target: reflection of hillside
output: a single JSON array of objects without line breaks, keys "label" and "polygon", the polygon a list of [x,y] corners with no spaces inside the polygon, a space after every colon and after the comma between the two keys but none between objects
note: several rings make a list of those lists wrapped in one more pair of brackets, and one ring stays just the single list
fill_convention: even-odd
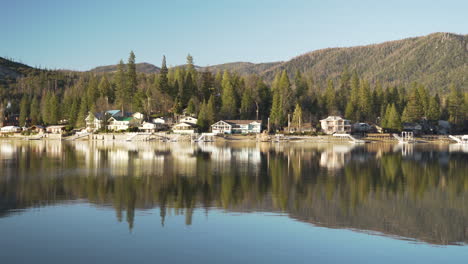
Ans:
[{"label": "reflection of hillside", "polygon": [[[194,207],[217,207],[235,211],[282,211],[299,220],[323,226],[374,231],[394,236],[408,237],[432,243],[442,244],[468,242],[468,209],[464,203],[468,198],[467,156],[462,153],[452,153],[444,149],[433,150],[429,147],[412,147],[415,155],[405,156],[401,151],[384,146],[381,150],[372,144],[346,149],[332,145],[278,145],[253,144],[240,147],[215,145],[144,144],[138,147],[128,143],[110,144],[79,143],[48,146],[46,142],[28,143],[0,143],[0,154],[2,158],[0,165],[0,215],[7,215],[11,210],[33,206],[40,206],[69,200],[84,199],[98,205],[115,207],[119,221],[125,218],[133,227],[135,210],[145,208],[160,207],[162,223],[169,212],[186,214],[187,224],[191,224],[191,215]],[[322,157],[334,152],[346,157],[342,167],[331,170],[322,166]]]}]

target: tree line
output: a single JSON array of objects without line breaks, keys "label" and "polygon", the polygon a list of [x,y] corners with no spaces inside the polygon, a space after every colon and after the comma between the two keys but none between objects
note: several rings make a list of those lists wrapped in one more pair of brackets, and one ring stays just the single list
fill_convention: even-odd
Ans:
[{"label": "tree line", "polygon": [[110,109],[118,109],[124,112],[141,112],[148,116],[169,116],[186,114],[198,117],[198,125],[202,131],[208,130],[210,125],[219,119],[260,119],[265,122],[269,117],[272,129],[280,129],[290,121],[293,126],[306,123],[315,123],[328,115],[341,115],[355,122],[368,122],[379,125],[388,130],[401,130],[403,122],[416,122],[424,118],[433,121],[441,119],[448,120],[462,129],[468,119],[468,94],[465,87],[450,86],[448,94],[430,93],[422,83],[412,83],[405,86],[392,86],[376,81],[361,78],[356,71],[351,71],[346,67],[338,78],[328,80],[325,88],[314,81],[314,76],[305,75],[299,71],[292,73],[285,70],[277,72],[272,82],[267,82],[259,74],[240,75],[235,72],[223,71],[212,72],[207,69],[200,71],[196,69],[193,57],[188,54],[186,65],[168,68],[164,55],[160,72],[155,74],[136,73],[135,54],[131,52],[126,63],[120,61],[116,72],[99,74],[88,72],[46,71],[34,72],[20,79],[8,88],[0,87],[0,106],[2,114],[19,113],[20,125],[29,124],[49,124],[66,123],[71,127],[83,127],[89,111],[96,112],[103,112]]}]

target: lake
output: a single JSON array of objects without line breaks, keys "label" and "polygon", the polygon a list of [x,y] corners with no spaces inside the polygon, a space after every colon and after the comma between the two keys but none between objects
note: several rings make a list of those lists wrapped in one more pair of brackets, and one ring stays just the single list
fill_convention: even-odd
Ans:
[{"label": "lake", "polygon": [[363,145],[303,143],[205,143],[107,142],[0,141],[0,263],[344,263],[467,263],[468,253],[468,149],[455,145],[408,144],[404,145],[372,143]]}]

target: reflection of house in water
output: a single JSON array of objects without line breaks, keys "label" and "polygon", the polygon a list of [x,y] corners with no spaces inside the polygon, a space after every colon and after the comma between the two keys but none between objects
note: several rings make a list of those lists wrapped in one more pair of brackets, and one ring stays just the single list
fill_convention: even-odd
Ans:
[{"label": "reflection of house in water", "polygon": [[468,144],[450,144],[449,147],[449,152],[459,152],[468,153]]},{"label": "reflection of house in water", "polygon": [[17,147],[12,145],[12,144],[2,142],[0,145],[0,159],[12,159],[17,151]]},{"label": "reflection of house in water", "polygon": [[330,169],[339,169],[343,167],[351,158],[351,150],[356,146],[352,145],[332,145],[332,147],[328,149],[327,149],[321,153],[320,162],[320,166],[323,167]]}]

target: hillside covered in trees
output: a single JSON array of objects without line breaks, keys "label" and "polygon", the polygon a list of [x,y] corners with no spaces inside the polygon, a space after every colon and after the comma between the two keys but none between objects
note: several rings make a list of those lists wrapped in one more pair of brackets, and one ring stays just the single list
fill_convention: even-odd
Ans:
[{"label": "hillside covered in trees", "polygon": [[135,53],[131,53],[126,63],[122,61],[115,67],[107,67],[88,72],[39,70],[6,60],[2,60],[3,76],[7,76],[0,85],[0,120],[5,115],[20,114],[20,124],[47,124],[66,123],[71,127],[84,127],[84,119],[89,111],[100,112],[110,109],[144,113],[148,116],[161,116],[187,114],[199,117],[199,128],[204,132],[217,119],[270,119],[273,129],[281,129],[287,122],[287,115],[292,115],[292,124],[312,122],[316,124],[319,119],[332,114],[343,115],[351,120],[378,124],[389,130],[401,130],[401,122],[415,122],[424,118],[430,120],[447,119],[461,129],[468,118],[468,94],[466,57],[467,37],[453,34],[438,33],[427,36],[361,47],[329,49],[317,51],[297,57],[288,62],[265,64],[234,63],[204,68],[197,67],[192,56],[188,55],[186,65],[168,68],[165,56],[157,73],[143,73],[140,67],[157,69],[146,64],[137,64]]}]

